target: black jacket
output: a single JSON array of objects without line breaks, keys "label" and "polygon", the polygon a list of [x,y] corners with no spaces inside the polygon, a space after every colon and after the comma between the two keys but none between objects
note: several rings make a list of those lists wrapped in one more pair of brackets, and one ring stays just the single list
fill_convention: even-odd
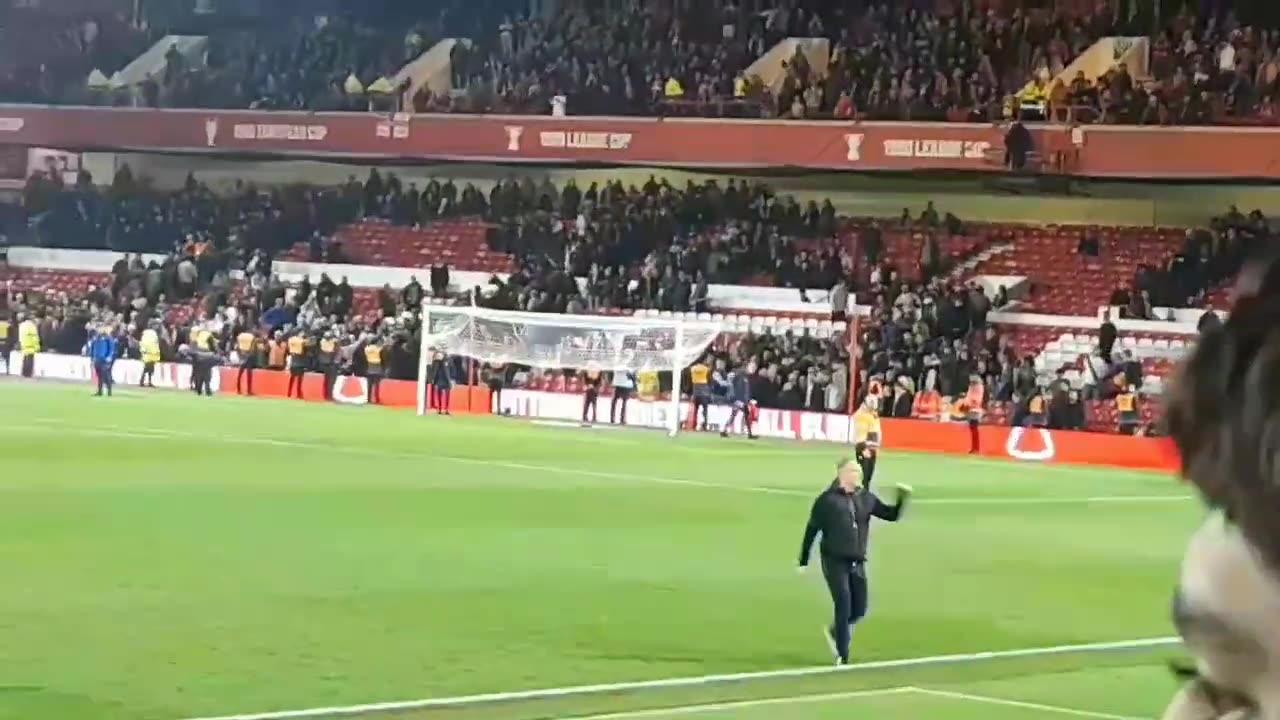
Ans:
[{"label": "black jacket", "polygon": [[815,499],[804,533],[799,560],[801,566],[807,566],[811,548],[816,536],[821,532],[820,552],[823,556],[865,563],[868,548],[871,517],[893,522],[898,520],[906,504],[905,496],[899,498],[897,504],[891,506],[883,502],[872,491],[862,488],[848,494],[834,481],[828,488]]}]

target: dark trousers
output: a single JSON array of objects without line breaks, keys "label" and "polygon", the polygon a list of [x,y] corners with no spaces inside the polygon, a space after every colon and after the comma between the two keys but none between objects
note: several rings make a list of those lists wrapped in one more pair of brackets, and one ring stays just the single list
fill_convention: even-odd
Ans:
[{"label": "dark trousers", "polygon": [[873,449],[864,454],[864,448],[856,448],[857,452],[857,460],[863,474],[863,484],[870,490],[875,471],[877,458],[877,451]]},{"label": "dark trousers", "polygon": [[21,373],[22,377],[27,378],[32,378],[34,375],[34,370],[35,354],[22,354]]},{"label": "dark trousers", "polygon": [[979,421],[975,418],[969,418],[968,424],[970,439],[970,454],[978,454],[980,451],[980,444]]},{"label": "dark trousers", "polygon": [[303,399],[302,389],[304,376],[304,369],[300,367],[291,368],[287,388],[287,397],[295,397],[295,387],[296,389],[296,398]]},{"label": "dark trousers", "polygon": [[154,375],[156,362],[145,362],[139,385],[142,387],[154,387]]},{"label": "dark trousers", "polygon": [[[709,398],[695,394],[692,399],[691,422],[691,430],[698,430],[700,427],[704,432],[706,430],[708,423]],[[701,424],[699,427],[698,420],[699,414],[701,417]]]},{"label": "dark trousers", "polygon": [[370,374],[366,376],[366,383],[367,389],[366,402],[369,404],[380,404],[380,391],[379,386],[382,379],[381,374]]},{"label": "dark trousers", "polygon": [[242,380],[245,381],[244,389],[248,395],[253,395],[253,380],[255,367],[254,363],[250,361],[241,364],[237,373],[236,386],[237,395],[242,393]]},{"label": "dark trousers", "polygon": [[323,367],[323,399],[332,401],[334,388],[338,373],[336,364],[331,364]]},{"label": "dark trousers", "polygon": [[732,431],[733,425],[739,414],[743,416],[743,421],[746,433],[749,437],[753,436],[753,425],[751,409],[748,403],[734,402],[730,415],[722,431],[722,435],[725,435]]},{"label": "dark trousers", "polygon": [[[610,422],[616,424],[626,424],[626,411],[631,391],[628,389],[615,387],[610,406]],[[621,412],[619,416],[619,405]]]},{"label": "dark trousers", "polygon": [[434,395],[437,414],[444,415],[450,414],[451,386],[441,385],[434,385]]},{"label": "dark trousers", "polygon": [[206,360],[198,360],[193,363],[192,372],[194,385],[193,390],[197,395],[201,395],[212,396],[211,383],[212,369],[212,364]]},{"label": "dark trousers", "polygon": [[586,423],[590,422],[594,423],[597,419],[598,389],[588,387],[585,392],[582,414],[582,422]]},{"label": "dark trousers", "polygon": [[823,556],[821,560],[823,573],[833,602],[833,619],[829,630],[835,642],[840,659],[847,662],[853,626],[865,616],[868,606],[868,590],[865,563],[839,558]]},{"label": "dark trousers", "polygon": [[97,384],[97,390],[96,394],[100,396],[105,392],[108,397],[112,394],[113,382],[111,367],[110,362],[94,362],[94,368]]}]

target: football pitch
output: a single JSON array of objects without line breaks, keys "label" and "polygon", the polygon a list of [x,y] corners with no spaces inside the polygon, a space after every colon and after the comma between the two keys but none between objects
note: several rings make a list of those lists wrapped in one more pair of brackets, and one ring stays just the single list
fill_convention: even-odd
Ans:
[{"label": "football pitch", "polygon": [[1179,655],[1167,613],[1182,547],[1203,514],[1184,486],[1164,475],[901,453],[882,455],[875,488],[892,501],[895,482],[911,483],[917,494],[902,523],[876,525],[872,541],[870,614],[853,636],[854,668],[835,670],[820,632],[830,607],[818,567],[796,573],[800,537],[812,497],[829,481],[842,448],[632,430],[584,429],[489,417],[418,418],[402,411],[122,388],[112,400],[93,398],[87,387],[3,380],[0,391],[0,720],[392,717],[401,720],[715,719],[950,718],[969,720],[1157,717],[1175,688],[1166,663]]}]

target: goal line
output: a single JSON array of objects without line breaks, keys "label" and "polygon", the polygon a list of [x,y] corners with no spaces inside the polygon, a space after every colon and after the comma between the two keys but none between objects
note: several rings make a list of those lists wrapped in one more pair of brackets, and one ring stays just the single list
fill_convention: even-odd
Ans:
[{"label": "goal line", "polygon": [[350,717],[368,714],[456,708],[487,704],[589,696],[615,693],[693,687],[742,682],[816,676],[850,672],[926,667],[1007,659],[1118,651],[1132,651],[1176,646],[1182,641],[1176,637],[1158,637],[1123,641],[1068,645],[930,656],[867,662],[841,666],[830,665],[728,674],[719,674],[651,680],[552,688],[352,705],[190,718],[185,720],[295,720]]}]

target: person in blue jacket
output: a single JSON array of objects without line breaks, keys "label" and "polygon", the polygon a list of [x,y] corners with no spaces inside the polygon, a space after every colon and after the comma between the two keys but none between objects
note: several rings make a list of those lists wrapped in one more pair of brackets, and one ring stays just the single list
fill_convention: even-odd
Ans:
[{"label": "person in blue jacket", "polygon": [[117,354],[117,339],[113,336],[111,325],[104,324],[98,328],[93,338],[88,343],[88,354],[93,366],[97,382],[96,396],[102,397],[104,393],[109,397],[112,395],[113,383],[112,371]]}]

